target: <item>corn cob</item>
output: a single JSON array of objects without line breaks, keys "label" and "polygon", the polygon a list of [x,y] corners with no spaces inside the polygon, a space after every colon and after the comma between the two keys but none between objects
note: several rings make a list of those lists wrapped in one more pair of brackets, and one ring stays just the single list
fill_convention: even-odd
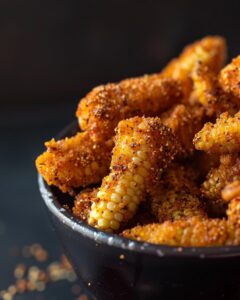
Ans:
[{"label": "corn cob", "polygon": [[187,167],[174,163],[164,172],[157,188],[150,191],[150,195],[151,209],[153,213],[157,218],[160,223],[169,220],[175,220],[195,216],[199,216],[206,217],[206,214],[204,210],[204,207],[199,198],[199,190],[196,183],[198,175],[196,171],[189,167]]},{"label": "corn cob", "polygon": [[164,78],[159,74],[155,74],[153,75],[146,75],[141,77],[124,80],[118,83],[113,83],[101,86],[95,88],[83,99],[79,103],[78,109],[76,114],[78,118],[80,126],[83,130],[91,130],[92,134],[97,136],[100,134],[108,138],[112,136],[119,121],[138,115],[151,116],[157,116],[162,112],[181,100],[183,95],[182,94],[181,85],[173,79]]},{"label": "corn cob", "polygon": [[240,198],[235,198],[230,203],[228,211],[227,210],[228,219],[210,219],[198,217],[194,217],[186,219],[174,221],[167,221],[161,224],[150,224],[142,226],[138,226],[128,230],[123,231],[122,235],[127,238],[158,244],[165,244],[173,246],[184,246],[182,247],[191,246],[197,247],[210,246],[235,245],[240,245]]},{"label": "corn cob", "polygon": [[134,239],[139,241],[143,241],[156,244],[164,244],[174,246],[218,246],[223,245],[227,242],[228,236],[228,225],[226,220],[216,219],[203,219],[199,217],[194,217],[186,219],[179,220],[171,222],[172,221],[167,221],[161,224],[151,224],[143,226],[138,226],[129,230],[123,231],[123,236],[127,238]]},{"label": "corn cob", "polygon": [[205,114],[204,109],[200,107],[195,106],[195,107],[186,106],[182,104],[179,104],[174,107],[161,115],[164,125],[170,127],[175,135],[178,139],[184,150],[183,155],[186,156],[193,154],[194,149],[193,140],[194,136],[202,127]]},{"label": "corn cob", "polygon": [[220,165],[209,172],[206,179],[203,183],[201,189],[202,195],[206,198],[208,205],[210,213],[214,215],[223,215],[225,211],[226,207],[226,201],[223,200],[221,196],[221,192],[229,182],[231,182],[234,180],[240,179],[240,161],[237,155],[223,155],[220,159]]},{"label": "corn cob", "polygon": [[164,126],[161,122],[159,118],[146,118],[136,117],[128,120],[121,121],[118,126],[111,164],[111,173],[105,177],[97,194],[97,201],[92,204],[88,220],[89,224],[106,231],[115,231],[120,228],[120,224],[124,224],[132,218],[136,212],[140,202],[145,199],[146,194],[159,179],[159,176],[172,160],[180,149],[178,144],[170,129]]},{"label": "corn cob", "polygon": [[192,194],[187,190],[176,191],[174,190],[169,190],[164,193],[160,193],[158,197],[152,199],[152,206],[156,216],[159,222],[161,223],[168,220],[172,220],[170,221],[197,216],[205,217],[207,216],[203,208],[203,205],[199,199],[196,195]]},{"label": "corn cob", "polygon": [[108,171],[110,163],[111,152],[113,145],[112,140],[104,141],[104,140],[96,142],[92,140],[91,134],[87,131],[82,133],[77,133],[75,136],[58,141],[52,140],[45,143],[48,150],[38,157],[36,161],[36,165],[39,172],[42,175],[49,185],[56,185],[61,191],[73,193],[73,188],[84,186],[101,181],[102,177],[106,175]]},{"label": "corn cob", "polygon": [[220,118],[213,124],[209,122],[205,124],[202,130],[195,135],[194,139],[195,149],[200,150],[210,153],[222,154],[238,152],[240,148],[240,113],[235,114],[232,118],[227,111],[226,113],[221,114]]},{"label": "corn cob", "polygon": [[239,87],[240,81],[240,55],[233,59],[231,63],[227,65],[224,69],[221,70],[219,77],[219,82],[222,89],[227,93],[239,104],[240,104],[240,85]]},{"label": "corn cob", "polygon": [[191,77],[193,81],[193,92],[191,97],[195,98],[195,102],[197,101],[201,103],[204,107],[208,116],[218,116],[222,113],[227,111],[232,115],[236,113],[239,109],[239,105],[235,101],[233,96],[228,94],[223,90],[219,84],[217,74],[208,69],[210,68],[204,65],[199,61],[196,65],[192,73]]},{"label": "corn cob", "polygon": [[183,82],[184,89],[189,95],[189,92],[192,88],[192,73],[196,65],[199,61],[213,73],[217,74],[223,66],[225,62],[226,58],[226,45],[225,41],[222,37],[216,36],[208,36],[196,42],[185,47],[179,57],[172,60],[161,73],[165,76],[167,76]]}]

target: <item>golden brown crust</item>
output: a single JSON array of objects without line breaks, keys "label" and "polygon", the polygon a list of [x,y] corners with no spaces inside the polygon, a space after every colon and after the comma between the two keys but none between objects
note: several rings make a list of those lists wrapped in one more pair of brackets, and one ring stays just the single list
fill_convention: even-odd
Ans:
[{"label": "golden brown crust", "polygon": [[88,219],[88,218],[92,203],[95,201],[98,190],[97,188],[93,189],[87,188],[79,193],[75,198],[74,203],[74,205],[72,209],[73,215],[80,219],[84,220],[84,221]]},{"label": "golden brown crust", "polygon": [[207,200],[209,206],[209,210],[215,215],[222,215],[226,208],[226,202],[222,199],[221,194],[222,191],[228,183],[234,181],[232,180],[240,179],[240,161],[237,155],[223,155],[220,160],[220,165],[216,168],[212,169],[207,176],[206,180],[202,183],[201,191],[203,195]]},{"label": "golden brown crust", "polygon": [[227,221],[218,219],[202,219],[198,217],[194,217],[186,219],[174,221],[174,222],[167,221],[162,224],[151,224],[143,226],[138,226],[129,230],[123,231],[123,236],[127,238],[134,239],[139,241],[143,241],[156,244],[165,244],[173,246],[198,246],[196,247],[205,246],[220,246],[226,243],[228,238]]},{"label": "golden brown crust", "polygon": [[197,217],[174,221],[173,222],[167,221],[161,224],[150,224],[143,226],[138,226],[128,230],[123,231],[122,235],[127,238],[133,239],[135,240],[148,242],[156,244],[165,244],[175,246],[181,246],[185,247],[190,246],[198,247],[209,246],[239,245],[240,241],[240,198],[236,198],[231,201],[227,212],[228,220],[224,219],[209,219]]},{"label": "golden brown crust", "polygon": [[208,69],[208,71],[216,75],[224,65],[226,58],[226,45],[225,41],[222,37],[216,36],[208,36],[204,38],[191,44],[184,48],[184,49],[178,58],[173,59],[166,67],[163,71],[163,75],[173,78],[182,82],[188,95],[190,90],[191,92],[192,86],[192,73],[194,69],[199,62]]},{"label": "golden brown crust", "polygon": [[190,167],[188,167],[174,163],[164,172],[162,177],[157,188],[151,190],[150,195],[151,207],[153,214],[157,217],[159,222],[163,222],[167,220],[175,220],[195,216],[200,216],[205,217],[207,216],[204,210],[204,206],[199,197],[199,190],[196,183],[198,176],[197,172]]},{"label": "golden brown crust", "polygon": [[94,88],[87,96],[80,101],[76,115],[78,118],[80,126],[83,130],[91,130],[93,134],[97,135],[101,134],[108,138],[112,136],[119,121],[138,115],[151,116],[157,116],[162,112],[181,100],[183,96],[180,84],[174,80],[169,78],[164,78],[159,74],[155,74],[153,75],[146,75],[141,77],[124,80],[118,83],[113,83]]},{"label": "golden brown crust", "polygon": [[64,192],[72,192],[74,188],[87,186],[87,185],[100,182],[102,178],[108,172],[113,144],[112,140],[106,141],[100,141],[96,142],[92,140],[91,134],[86,132],[82,133],[77,133],[75,136],[58,141],[52,140],[45,143],[47,150],[37,158],[36,165],[39,172],[44,178],[49,185],[55,185]]},{"label": "golden brown crust", "polygon": [[240,147],[240,113],[235,114],[235,116],[231,117],[228,112],[225,112],[217,119],[215,125],[209,122],[205,124],[201,131],[196,134],[193,141],[197,150],[201,150],[207,152],[207,153],[218,154],[234,153],[239,151]]},{"label": "golden brown crust", "polygon": [[225,68],[221,70],[219,77],[219,82],[221,87],[226,93],[230,94],[235,101],[240,105],[240,56],[237,56],[237,57],[233,59],[231,63],[226,66]]},{"label": "golden brown crust", "polygon": [[161,115],[164,124],[172,129],[173,132],[178,139],[184,150],[183,155],[186,156],[193,154],[194,149],[193,140],[195,134],[202,128],[204,120],[205,115],[205,111],[202,107],[198,106],[191,107],[181,104],[175,106],[171,109]]}]

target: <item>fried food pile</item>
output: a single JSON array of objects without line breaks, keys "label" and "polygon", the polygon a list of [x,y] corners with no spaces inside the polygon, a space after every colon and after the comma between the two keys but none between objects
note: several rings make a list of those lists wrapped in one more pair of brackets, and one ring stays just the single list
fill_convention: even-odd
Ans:
[{"label": "fried food pile", "polygon": [[178,246],[207,246],[240,245],[240,64],[240,55],[226,66],[227,49],[225,40],[218,36],[208,36],[189,45],[159,73],[124,80],[117,83],[111,83],[94,88],[79,103],[76,115],[81,129],[74,136],[58,141],[53,139],[45,144],[47,150],[37,158],[36,165],[39,172],[48,184],[58,187],[62,192],[70,194],[73,199],[72,203],[66,203],[73,215],[92,226],[107,232],[119,234],[127,238],[151,243]]}]

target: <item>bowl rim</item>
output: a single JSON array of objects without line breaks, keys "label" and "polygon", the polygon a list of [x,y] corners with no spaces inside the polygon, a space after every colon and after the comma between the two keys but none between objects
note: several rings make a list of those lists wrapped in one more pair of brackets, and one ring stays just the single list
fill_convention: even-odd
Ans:
[{"label": "bowl rim", "polygon": [[[48,209],[59,221],[69,227],[70,229],[79,233],[85,237],[95,241],[97,243],[104,244],[124,250],[129,250],[133,252],[140,253],[151,254],[160,257],[171,257],[198,258],[203,259],[207,258],[234,257],[240,257],[240,246],[225,246],[203,247],[180,247],[176,246],[160,245],[128,239],[117,234],[109,233],[101,231],[89,225],[72,214],[60,204],[48,185],[40,174],[38,174],[38,184],[41,195]],[[62,130],[55,138],[58,139],[68,136],[70,136],[69,132],[76,128],[77,121],[74,121]]]}]

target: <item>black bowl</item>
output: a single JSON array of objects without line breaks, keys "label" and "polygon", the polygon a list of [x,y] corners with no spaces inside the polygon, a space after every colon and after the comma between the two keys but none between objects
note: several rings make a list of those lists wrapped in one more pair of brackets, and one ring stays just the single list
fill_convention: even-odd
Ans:
[{"label": "black bowl", "polygon": [[[61,193],[58,189],[50,187],[45,183],[41,176],[39,176],[39,187],[52,221],[53,226],[61,241],[66,253],[79,277],[92,294],[94,299],[178,299],[240,299],[239,285],[240,273],[240,247],[208,247],[201,248],[189,247],[183,248],[157,245],[133,241],[116,235],[102,232],[77,219],[68,211],[63,208],[62,204],[66,202],[67,196]],[[76,122],[69,126],[56,137],[60,138],[73,135],[78,129]]]}]

